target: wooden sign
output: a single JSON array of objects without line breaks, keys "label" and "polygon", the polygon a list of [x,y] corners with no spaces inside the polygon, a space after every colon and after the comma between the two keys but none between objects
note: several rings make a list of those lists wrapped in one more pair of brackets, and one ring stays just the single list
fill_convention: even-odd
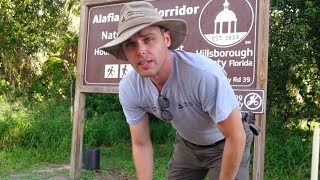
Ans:
[{"label": "wooden sign", "polygon": [[[207,57],[221,66],[227,73],[227,77],[236,94],[239,104],[240,111],[251,111],[258,114],[258,124],[262,127],[263,131],[255,143],[258,147],[255,147],[255,153],[254,166],[255,170],[254,175],[255,179],[263,178],[263,166],[265,126],[265,117],[267,77],[268,23],[269,0],[177,0],[173,1],[167,0],[150,1],[163,18],[171,18],[184,19],[188,25],[188,32],[186,40],[178,49],[196,53]],[[83,119],[85,101],[85,93],[118,93],[118,86],[121,79],[125,77],[127,73],[133,69],[127,61],[122,61],[99,49],[103,45],[111,41],[117,37],[117,25],[120,18],[120,10],[127,1],[107,0],[87,0],[82,1],[79,48],[74,116],[71,164],[71,169],[70,178],[78,177],[80,168],[81,158]]]}]

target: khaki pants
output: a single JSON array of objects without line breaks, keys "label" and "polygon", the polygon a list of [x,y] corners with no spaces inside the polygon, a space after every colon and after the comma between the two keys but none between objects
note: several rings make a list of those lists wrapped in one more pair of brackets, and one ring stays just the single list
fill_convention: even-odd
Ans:
[{"label": "khaki pants", "polygon": [[[206,146],[202,146],[191,143],[185,140],[177,133],[174,152],[171,158],[167,172],[166,179],[169,180],[203,180],[208,174],[209,180],[218,180],[219,178],[222,159],[223,150],[225,142],[221,142],[216,144]],[[246,142],[245,149],[241,163],[240,167],[236,176],[236,180],[249,180],[250,151],[253,135],[247,123],[244,123],[244,127],[246,132]]]}]

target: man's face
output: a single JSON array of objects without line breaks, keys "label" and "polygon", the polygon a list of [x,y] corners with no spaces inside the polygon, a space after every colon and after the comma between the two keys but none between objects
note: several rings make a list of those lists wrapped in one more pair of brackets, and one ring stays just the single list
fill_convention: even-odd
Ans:
[{"label": "man's face", "polygon": [[122,48],[123,48],[129,62],[133,67],[141,76],[146,77],[154,77],[158,75],[161,71],[169,55],[168,48],[171,44],[170,36],[168,32],[161,32],[159,26],[151,26],[146,28],[145,28],[134,35],[122,44]]}]

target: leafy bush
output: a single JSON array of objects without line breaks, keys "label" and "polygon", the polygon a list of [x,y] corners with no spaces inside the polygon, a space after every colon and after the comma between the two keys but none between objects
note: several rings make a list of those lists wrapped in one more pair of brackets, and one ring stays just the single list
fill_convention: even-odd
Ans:
[{"label": "leafy bush", "polygon": [[102,115],[107,112],[110,111],[122,111],[122,108],[119,101],[118,94],[104,94],[92,93],[86,95],[86,118],[92,118],[96,116]]},{"label": "leafy bush", "polygon": [[43,72],[30,81],[30,83],[26,86],[24,91],[26,95],[28,100],[34,102],[41,102],[48,99],[66,99],[72,97],[74,93],[73,89],[73,85],[75,81],[74,72],[69,71],[67,64],[64,60],[56,57],[50,57],[47,61],[46,60],[42,69]]}]

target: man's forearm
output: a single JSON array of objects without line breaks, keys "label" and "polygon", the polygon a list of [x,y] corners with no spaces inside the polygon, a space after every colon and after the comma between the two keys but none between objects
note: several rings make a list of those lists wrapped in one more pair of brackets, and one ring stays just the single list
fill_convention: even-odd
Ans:
[{"label": "man's forearm", "polygon": [[142,146],[136,145],[135,147],[134,145],[132,146],[133,150],[133,157],[135,165],[137,176],[138,180],[150,180],[152,179],[153,171],[153,151],[151,143],[150,145]]},{"label": "man's forearm", "polygon": [[236,139],[226,139],[225,145],[223,153],[223,157],[222,162],[220,176],[220,180],[234,180],[237,172],[239,168],[243,154],[244,150],[245,142],[245,134],[242,138],[242,136]]}]

